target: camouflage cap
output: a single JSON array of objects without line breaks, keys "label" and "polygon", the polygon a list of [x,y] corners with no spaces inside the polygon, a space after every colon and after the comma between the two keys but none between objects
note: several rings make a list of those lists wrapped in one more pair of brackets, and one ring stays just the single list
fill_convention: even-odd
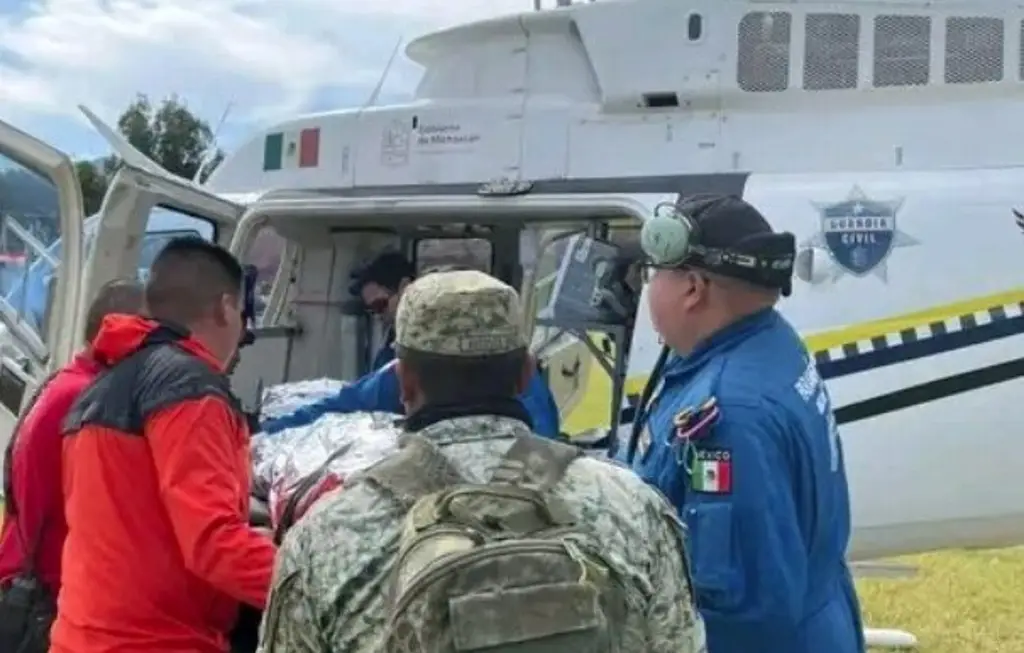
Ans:
[{"label": "camouflage cap", "polygon": [[474,270],[429,273],[409,285],[402,294],[397,311],[395,326],[395,343],[400,348],[448,356],[483,356],[504,354],[526,346],[522,323],[522,312],[518,294],[513,288],[486,274]]}]

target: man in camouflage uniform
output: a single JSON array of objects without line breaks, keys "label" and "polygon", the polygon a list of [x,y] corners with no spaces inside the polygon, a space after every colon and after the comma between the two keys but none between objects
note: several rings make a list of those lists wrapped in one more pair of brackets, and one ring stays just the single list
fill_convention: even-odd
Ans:
[{"label": "man in camouflage uniform", "polygon": [[[396,339],[402,397],[407,409],[405,428],[431,441],[468,481],[485,483],[517,436],[529,435],[523,407],[516,399],[533,370],[522,325],[520,300],[515,290],[495,279],[474,270],[425,275],[406,289],[397,312]],[[291,530],[281,547],[261,639],[261,653],[362,653],[380,650],[387,633],[390,579],[407,510],[369,482],[355,482],[325,497]],[[640,585],[643,599],[632,604],[618,635],[618,650],[657,653],[706,653],[704,627],[693,603],[681,525],[667,501],[624,467],[579,456],[550,491],[574,512],[577,521],[605,546],[601,553]]]}]

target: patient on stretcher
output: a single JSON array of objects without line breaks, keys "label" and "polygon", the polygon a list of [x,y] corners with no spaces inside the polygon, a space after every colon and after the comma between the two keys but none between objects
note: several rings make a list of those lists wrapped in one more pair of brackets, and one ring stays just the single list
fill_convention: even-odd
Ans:
[{"label": "patient on stretcher", "polygon": [[[270,434],[256,433],[252,437],[253,489],[250,499],[250,521],[253,525],[273,530],[277,540],[324,494],[342,487],[346,477],[368,467],[395,450],[398,432],[396,415],[388,413],[352,413],[348,414],[325,414],[311,424]],[[293,412],[296,408],[316,401],[325,395],[335,393],[342,383],[328,379],[277,385],[264,391],[261,413],[264,418]],[[257,611],[243,609],[231,637],[232,653],[255,653],[261,616]]]},{"label": "patient on stretcher", "polygon": [[[252,440],[253,473],[254,519],[275,530],[283,532],[302,516],[319,496],[343,485],[345,477],[364,469],[395,450],[399,417],[390,413],[359,413],[324,414],[310,424],[272,433],[256,433]],[[299,405],[313,403],[326,394],[336,392],[340,383],[324,379],[279,385],[266,390],[262,408],[263,418],[294,410]]]}]

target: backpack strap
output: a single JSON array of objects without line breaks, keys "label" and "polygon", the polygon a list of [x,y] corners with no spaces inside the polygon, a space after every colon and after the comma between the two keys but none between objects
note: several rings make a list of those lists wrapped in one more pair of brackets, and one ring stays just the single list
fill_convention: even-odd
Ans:
[{"label": "backpack strap", "polygon": [[433,443],[422,436],[415,434],[406,434],[400,441],[400,448],[398,452],[366,470],[361,477],[375,484],[407,507],[411,507],[421,498],[465,481],[463,477]]},{"label": "backpack strap", "polygon": [[545,492],[561,481],[570,464],[578,458],[582,452],[574,446],[532,435],[519,435],[509,450],[505,454],[492,474],[490,482],[513,485],[541,492]]},{"label": "backpack strap", "polygon": [[4,453],[4,479],[3,483],[6,518],[13,520],[15,536],[23,554],[20,572],[28,578],[36,578],[38,550],[43,533],[51,517],[49,513],[44,514],[37,528],[37,533],[26,534],[19,518],[20,514],[13,491],[13,469],[14,449],[21,428],[29,413],[33,410],[44,391],[60,372],[64,368],[59,368],[48,375],[38,386],[18,417]]},{"label": "backpack strap", "polygon": [[3,463],[4,469],[3,491],[5,506],[9,518],[17,514],[13,487],[13,461],[15,444],[22,424],[32,410],[45,389],[60,372],[62,368],[49,374],[38,386],[34,391],[26,405],[24,410],[20,412],[5,450]]}]

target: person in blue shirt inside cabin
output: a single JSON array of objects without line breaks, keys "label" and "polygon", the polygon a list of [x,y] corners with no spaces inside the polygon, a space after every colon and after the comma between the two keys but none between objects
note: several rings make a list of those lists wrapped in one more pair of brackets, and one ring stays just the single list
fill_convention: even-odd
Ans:
[{"label": "person in blue shirt inside cabin", "polygon": [[352,275],[351,293],[360,298],[367,311],[381,320],[386,328],[384,343],[375,355],[371,365],[371,370],[378,370],[395,358],[393,324],[399,300],[403,291],[415,278],[415,269],[411,261],[399,252],[393,251],[384,251],[363,267],[356,270]]},{"label": "person in blue shirt inside cabin", "polygon": [[693,583],[707,630],[708,650],[716,653],[862,653],[865,649],[858,599],[845,557],[851,529],[849,495],[842,450],[828,392],[796,330],[774,309],[777,301],[791,291],[794,236],[775,232],[758,210],[735,196],[703,196],[660,207],[642,229],[641,240],[649,268],[648,302],[653,325],[671,351],[659,379],[652,376],[650,398],[638,412],[632,438],[622,459],[672,500],[689,529]]},{"label": "person in blue shirt inside cabin", "polygon": [[[392,323],[402,291],[415,278],[415,271],[411,263],[397,252],[385,252],[353,275],[352,293],[360,297],[368,310],[385,321],[389,328],[386,343],[375,356],[372,371],[342,388],[335,394],[303,407],[291,413],[262,423],[261,430],[266,433],[274,433],[286,429],[310,424],[326,413],[344,413],[362,411],[379,411],[403,414],[398,378],[395,369]],[[557,405],[545,380],[539,371],[531,377],[526,389],[520,398],[531,417],[534,432],[543,437],[560,438],[560,418]],[[454,269],[458,266],[446,266],[445,269]]]}]

